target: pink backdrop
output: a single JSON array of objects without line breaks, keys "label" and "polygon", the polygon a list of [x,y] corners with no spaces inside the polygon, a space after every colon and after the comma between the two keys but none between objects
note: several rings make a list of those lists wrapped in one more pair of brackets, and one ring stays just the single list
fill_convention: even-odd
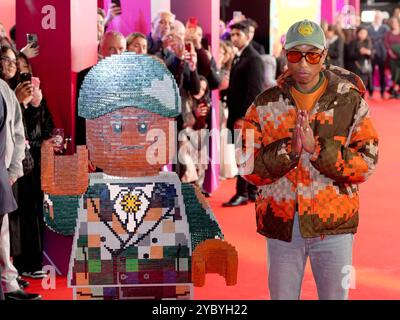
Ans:
[{"label": "pink backdrop", "polygon": [[[126,36],[133,32],[141,32],[147,35],[151,30],[151,0],[121,0],[121,4],[122,14],[114,19],[110,24],[106,30],[114,30],[120,32]],[[100,0],[98,4],[104,3],[104,8],[107,12],[109,5],[110,7],[111,0]]]},{"label": "pink backdrop", "polygon": [[355,8],[356,12],[356,14],[360,15],[360,0],[321,0],[321,18],[329,23],[329,24],[334,23],[336,17],[338,13],[340,13],[344,5],[351,5]]},{"label": "pink backdrop", "polygon": [[16,9],[15,11],[16,5],[16,0],[1,0],[0,3],[0,22],[2,22],[6,29],[8,34],[10,28],[15,25],[16,19]]},{"label": "pink backdrop", "polygon": [[[37,0],[33,1],[17,0],[17,46],[21,49],[26,43],[26,33],[37,33],[40,50],[39,56],[31,60],[33,67],[34,74],[40,78],[43,92],[53,116],[56,126],[64,128],[66,136],[70,136],[75,130],[75,91],[76,73],[85,68],[97,63],[97,33],[96,26],[97,16],[96,12],[97,6],[97,0],[67,0],[63,1],[51,0]],[[42,8],[47,5],[52,5],[55,9],[56,24],[54,29],[44,29],[41,22],[45,16],[42,12]]]}]

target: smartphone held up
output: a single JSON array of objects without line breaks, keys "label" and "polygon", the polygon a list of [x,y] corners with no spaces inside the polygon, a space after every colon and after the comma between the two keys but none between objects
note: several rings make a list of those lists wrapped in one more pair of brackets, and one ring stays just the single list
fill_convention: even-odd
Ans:
[{"label": "smartphone held up", "polygon": [[19,77],[20,83],[29,82],[31,83],[32,81],[32,77],[31,73],[20,73]]},{"label": "smartphone held up", "polygon": [[118,11],[120,11],[118,15],[120,15],[122,13],[121,8],[121,1],[119,0],[111,0],[112,5],[113,4],[121,10]]},{"label": "smartphone held up", "polygon": [[192,50],[192,44],[190,42],[186,42],[185,45],[185,50],[190,53]]},{"label": "smartphone held up", "polygon": [[31,47],[32,48],[37,48],[38,46],[38,38],[37,34],[29,34],[28,32],[27,36],[27,40],[28,46],[30,43]]}]

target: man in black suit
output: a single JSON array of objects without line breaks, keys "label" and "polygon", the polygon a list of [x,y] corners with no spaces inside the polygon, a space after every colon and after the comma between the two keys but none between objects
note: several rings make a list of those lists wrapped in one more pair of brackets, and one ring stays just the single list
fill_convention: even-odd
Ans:
[{"label": "man in black suit", "polygon": [[[227,98],[227,104],[229,112],[227,127],[233,134],[233,129],[240,124],[240,120],[244,117],[247,110],[253,102],[258,94],[263,91],[264,71],[264,66],[261,57],[255,49],[250,45],[249,24],[243,23],[238,23],[231,26],[231,40],[233,44],[239,51],[234,60],[230,75],[230,80]],[[231,198],[229,202],[223,204],[223,206],[237,206],[247,204],[248,200],[255,201],[256,187],[246,182],[242,177],[238,176],[236,188],[236,194]]]}]

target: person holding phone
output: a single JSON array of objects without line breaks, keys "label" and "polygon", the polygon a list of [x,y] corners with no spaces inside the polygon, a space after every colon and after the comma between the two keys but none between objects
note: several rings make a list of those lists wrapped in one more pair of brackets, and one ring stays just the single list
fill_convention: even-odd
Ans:
[{"label": "person holding phone", "polygon": [[148,53],[156,56],[162,59],[171,73],[173,74],[180,89],[187,90],[192,94],[197,94],[200,90],[200,83],[197,70],[197,55],[194,49],[190,51],[185,50],[184,38],[173,31],[173,28],[175,20],[175,15],[168,11],[164,11],[157,14],[152,23],[152,32],[147,36],[148,44]]},{"label": "person holding phone", "polygon": [[188,21],[187,25],[185,37],[185,41],[195,48],[197,56],[197,68],[199,75],[203,75],[207,79],[210,90],[214,90],[218,88],[221,82],[221,79],[218,73],[218,68],[215,60],[209,50],[204,48],[202,44],[203,36],[203,30],[197,23],[197,19],[193,18]]},{"label": "person holding phone", "polygon": [[[25,135],[22,115],[20,106],[15,94],[10,86],[12,80],[17,73],[15,55],[11,48],[7,48],[3,46],[0,51],[0,100],[6,107],[7,117],[7,121],[5,125],[6,136],[5,164],[8,174],[9,182],[13,187],[14,195],[16,191],[15,183],[23,174],[22,162],[25,156]],[[26,293],[21,286],[25,283],[23,282],[19,283],[19,277],[18,272],[11,260],[10,245],[10,235],[15,236],[14,232],[10,232],[10,226],[9,219],[14,213],[9,213],[3,217],[3,221],[0,232],[0,264],[2,267],[2,284],[5,294],[5,299],[16,300],[36,300],[41,299],[40,295]]]},{"label": "person holding phone", "polygon": [[105,16],[104,23],[105,28],[118,16],[122,14],[122,12],[121,5],[119,0],[112,0],[110,5],[107,11],[107,15]]},{"label": "person holding phone", "polygon": [[14,264],[20,274],[26,277],[35,278],[44,278],[47,274],[42,271],[43,263],[43,240],[45,228],[43,214],[43,193],[41,190],[41,154],[40,150],[43,141],[51,138],[52,131],[54,128],[52,117],[40,88],[40,80],[36,77],[32,77],[32,69],[28,59],[24,54],[20,53],[17,56],[17,70],[20,76],[25,75],[31,75],[31,84],[33,88],[32,98],[29,104],[25,105],[21,108],[26,132],[26,137],[30,148],[29,150],[34,161],[34,166],[32,171],[26,174],[18,180],[18,187],[19,197],[18,201],[19,207],[18,211],[21,248],[20,254],[14,256]]},{"label": "person holding phone", "polygon": [[19,76],[17,73],[17,67],[16,52],[10,47],[6,46],[2,46],[0,50],[0,54],[2,73],[1,77],[5,81],[14,89],[19,103],[25,105],[29,104],[33,97],[33,89],[32,85],[30,81],[19,81]]}]

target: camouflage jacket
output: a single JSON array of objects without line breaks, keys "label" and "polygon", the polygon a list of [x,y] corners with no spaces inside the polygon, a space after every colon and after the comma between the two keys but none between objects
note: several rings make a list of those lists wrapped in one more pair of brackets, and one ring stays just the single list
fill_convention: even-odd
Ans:
[{"label": "camouflage jacket", "polygon": [[[291,139],[296,121],[296,107],[289,88],[294,84],[292,77],[287,77],[281,87],[274,87],[259,95],[252,106],[248,109],[243,126],[243,152],[249,151],[250,155],[241,165],[251,170],[243,173],[245,179],[258,186],[256,205],[257,230],[261,234],[269,238],[291,242],[294,214],[298,211],[302,237],[310,238],[325,235],[352,233],[357,232],[359,203],[358,184],[365,181],[373,172],[378,158],[378,137],[370,118],[369,106],[361,97],[356,84],[349,81],[350,74],[339,76],[341,72],[325,70],[324,73],[329,81],[327,89],[310,114],[310,124],[316,140],[316,149],[314,155],[303,151],[300,157],[293,156],[291,152]],[[250,142],[245,133],[247,129],[254,130],[254,143]],[[250,163],[255,163],[253,168]]]}]

